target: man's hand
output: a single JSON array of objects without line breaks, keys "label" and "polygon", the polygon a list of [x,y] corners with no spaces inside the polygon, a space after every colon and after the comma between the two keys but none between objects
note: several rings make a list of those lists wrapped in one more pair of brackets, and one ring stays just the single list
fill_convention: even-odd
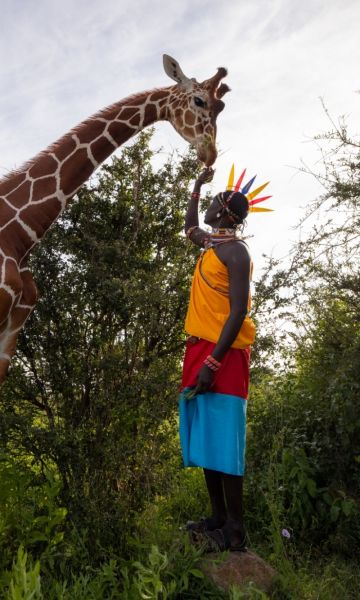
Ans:
[{"label": "man's hand", "polygon": [[209,183],[213,179],[215,171],[210,167],[206,167],[199,175],[196,181],[197,183],[201,185],[205,183]]},{"label": "man's hand", "polygon": [[198,394],[203,394],[210,390],[213,384],[214,372],[210,368],[205,365],[203,365],[199,372],[197,379],[197,385],[187,392],[186,397],[187,400],[191,400],[193,398]]},{"label": "man's hand", "polygon": [[205,393],[211,389],[213,382],[214,376],[214,372],[210,368],[205,365],[203,365],[199,372],[197,380],[197,384],[195,390],[195,394],[200,394]]}]

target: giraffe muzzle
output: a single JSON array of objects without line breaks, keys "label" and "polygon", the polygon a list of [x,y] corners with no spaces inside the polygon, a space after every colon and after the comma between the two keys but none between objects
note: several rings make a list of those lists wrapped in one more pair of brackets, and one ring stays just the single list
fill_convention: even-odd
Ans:
[{"label": "giraffe muzzle", "polygon": [[212,166],[215,162],[217,157],[217,151],[216,146],[213,141],[209,140],[205,140],[196,146],[198,159],[208,167]]}]

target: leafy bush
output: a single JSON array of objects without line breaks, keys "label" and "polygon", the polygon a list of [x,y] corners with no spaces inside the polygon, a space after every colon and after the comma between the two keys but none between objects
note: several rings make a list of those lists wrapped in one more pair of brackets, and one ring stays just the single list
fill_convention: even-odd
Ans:
[{"label": "leafy bush", "polygon": [[41,590],[40,563],[38,560],[34,566],[28,563],[28,555],[20,545],[17,554],[16,559],[14,560],[11,572],[3,574],[0,584],[0,590],[6,600],[43,600],[43,595]]},{"label": "leafy bush", "polygon": [[[31,267],[40,292],[40,299],[19,340],[17,354],[0,396],[0,444],[10,454],[20,453],[36,464],[56,469],[61,483],[61,501],[68,511],[70,536],[79,536],[88,551],[87,560],[95,567],[117,554],[127,554],[126,540],[134,528],[133,517],[153,495],[166,487],[167,472],[161,467],[166,460],[172,460],[173,426],[183,342],[183,321],[194,255],[183,235],[183,212],[187,199],[187,186],[198,167],[191,154],[176,162],[172,157],[156,172],[151,164],[155,153],[150,149],[151,131],[139,136],[134,144],[122,150],[120,157],[105,165],[95,180],[79,191],[77,199],[57,222],[31,257]],[[77,551],[71,553],[72,560],[77,561]]]},{"label": "leafy bush", "polygon": [[[50,558],[63,538],[64,534],[64,524],[67,512],[64,507],[59,506],[58,499],[62,485],[49,470],[37,475],[34,470],[1,454],[0,459],[0,569],[9,568],[17,548],[21,547],[39,556]],[[24,551],[21,556],[25,556]]]}]

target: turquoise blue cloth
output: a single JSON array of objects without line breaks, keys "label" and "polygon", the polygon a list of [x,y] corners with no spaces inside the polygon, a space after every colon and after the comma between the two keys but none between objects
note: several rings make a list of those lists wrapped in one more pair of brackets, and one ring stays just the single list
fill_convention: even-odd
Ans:
[{"label": "turquoise blue cloth", "polygon": [[184,395],[191,390],[186,388],[180,393],[179,404],[179,433],[184,465],[186,467],[194,466],[206,468],[234,475],[244,475],[245,467],[246,432],[246,414],[247,402],[242,397],[225,394],[208,392],[204,394],[200,394],[187,401]]}]

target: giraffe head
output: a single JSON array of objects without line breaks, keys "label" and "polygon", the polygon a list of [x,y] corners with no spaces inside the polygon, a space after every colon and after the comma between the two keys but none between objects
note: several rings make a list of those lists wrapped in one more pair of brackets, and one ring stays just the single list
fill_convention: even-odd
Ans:
[{"label": "giraffe head", "polygon": [[217,73],[211,78],[199,83],[194,78],[190,79],[184,75],[177,61],[164,53],[163,57],[164,69],[168,76],[176,81],[177,85],[172,87],[167,108],[167,118],[176,130],[186,141],[195,146],[199,160],[207,166],[211,166],[215,161],[217,156],[216,143],[216,123],[217,115],[224,109],[224,104],[221,99],[224,94],[230,90],[226,84],[218,84],[227,74],[226,68],[218,68]]}]

